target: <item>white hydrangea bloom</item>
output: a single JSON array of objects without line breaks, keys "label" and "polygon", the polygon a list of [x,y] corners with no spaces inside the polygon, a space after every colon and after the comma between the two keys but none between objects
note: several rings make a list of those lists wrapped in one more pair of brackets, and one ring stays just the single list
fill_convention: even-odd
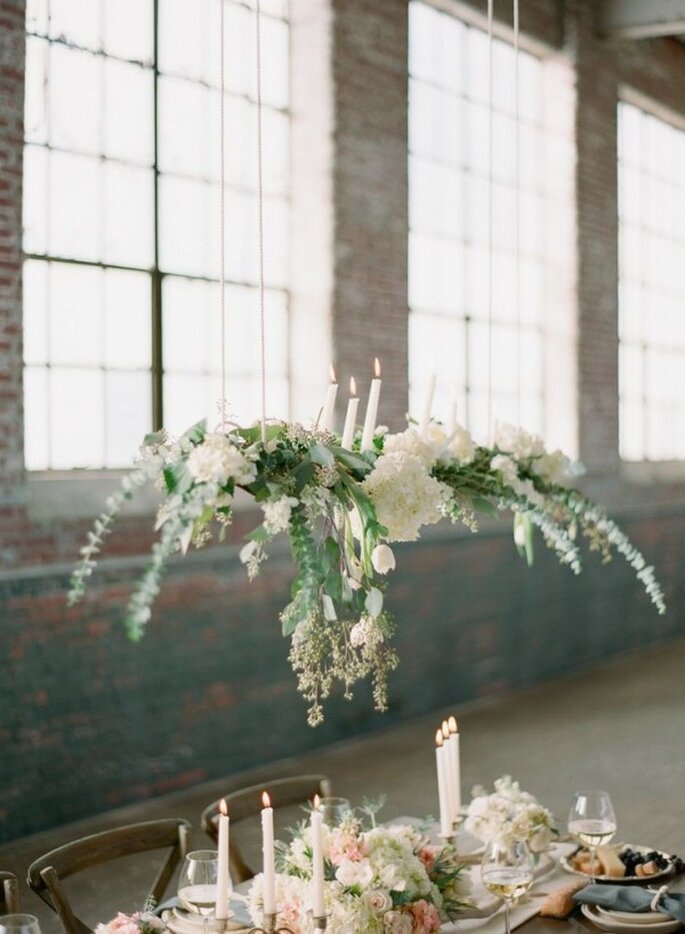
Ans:
[{"label": "white hydrangea bloom", "polygon": [[216,483],[222,486],[232,477],[238,485],[250,484],[256,478],[256,466],[222,433],[211,433],[206,435],[202,443],[194,447],[187,460],[189,471],[197,483]]},{"label": "white hydrangea bloom", "polygon": [[383,454],[376,462],[374,468],[364,481],[363,487],[373,502],[379,522],[388,529],[387,540],[392,541],[412,541],[418,538],[421,526],[438,522],[442,516],[440,507],[449,495],[449,488],[430,476],[422,460],[415,455],[403,450]]},{"label": "white hydrangea bloom", "polygon": [[[430,425],[431,431],[424,439],[415,428],[411,427],[400,433],[387,435],[384,444],[384,454],[389,454],[397,452],[404,452],[418,458],[428,470],[435,464],[439,452],[444,446],[446,439],[439,425]],[[441,437],[436,436],[434,429],[442,433]]]},{"label": "white hydrangea bloom", "polygon": [[275,500],[262,504],[262,508],[264,515],[264,526],[267,532],[271,535],[275,535],[288,529],[292,508],[298,505],[298,500],[292,497],[283,496]]},{"label": "white hydrangea bloom", "polygon": [[508,453],[518,460],[540,457],[546,453],[542,439],[527,432],[523,429],[509,424],[504,423],[497,426],[495,434],[495,444],[500,450]]},{"label": "white hydrangea bloom", "polygon": [[450,437],[447,447],[447,451],[450,456],[458,461],[460,465],[464,466],[472,462],[475,456],[476,450],[476,445],[467,429],[460,425],[456,425]]}]

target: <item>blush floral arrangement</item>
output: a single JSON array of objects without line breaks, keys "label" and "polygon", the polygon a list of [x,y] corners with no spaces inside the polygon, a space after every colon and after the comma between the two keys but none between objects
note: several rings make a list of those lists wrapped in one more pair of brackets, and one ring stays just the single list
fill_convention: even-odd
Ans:
[{"label": "blush floral arrangement", "polygon": [[230,523],[237,491],[248,493],[261,511],[261,520],[239,553],[250,579],[257,577],[271,540],[280,533],[288,533],[296,570],[291,600],[280,615],[283,635],[290,638],[289,659],[298,679],[298,688],[308,704],[308,721],[312,727],[323,720],[323,702],[339,682],[348,698],[357,682],[371,677],[376,709],[387,707],[387,676],[399,661],[391,645],[394,624],[386,608],[384,576],[396,566],[392,543],[418,540],[422,528],[446,518],[477,532],[477,513],[513,512],[514,543],[529,563],[533,561],[533,527],[539,528],[545,543],[575,573],[581,572],[581,538],[607,562],[616,551],[631,565],[659,613],[665,612],[664,596],[651,566],[604,511],[570,484],[579,469],[559,450],[548,452],[540,439],[514,426],[500,425],[490,446],[477,444],[465,428],[456,424],[449,432],[433,421],[420,431],[412,425],[399,434],[376,428],[369,450],[361,450],[359,431],[347,448],[333,432],[286,422],[209,432],[203,421],[174,440],[162,432],[146,436],[136,468],[123,478],[121,488],[111,495],[81,551],[82,559],[71,578],[70,603],[81,600],[104,541],[124,503],[151,481],[164,495],[155,527],[159,534],[149,565],[128,604],[126,622],[130,638],[139,640],[148,621],[164,570],[171,556],[207,544],[216,530],[222,540]]},{"label": "blush floral arrangement", "polygon": [[[369,934],[431,934],[438,931],[442,923],[456,917],[461,910],[470,906],[468,878],[464,876],[453,846],[433,846],[416,828],[408,825],[376,826],[372,809],[368,809],[366,823],[352,811],[335,827],[324,826],[324,894],[328,931],[332,934],[348,934],[353,931]],[[298,827],[290,844],[281,846],[280,871],[276,876],[276,901],[279,907],[279,922],[298,934],[308,931],[307,914],[311,899],[312,853],[311,829],[308,822]],[[250,892],[249,905],[252,919],[258,925],[263,923],[262,898],[263,876],[256,876]]]},{"label": "blush floral arrangement", "polygon": [[508,774],[494,781],[494,792],[489,793],[481,786],[474,787],[471,801],[465,810],[464,829],[485,843],[495,838],[525,841],[533,855],[545,851],[557,835],[552,814],[531,794],[522,790],[517,782]]}]

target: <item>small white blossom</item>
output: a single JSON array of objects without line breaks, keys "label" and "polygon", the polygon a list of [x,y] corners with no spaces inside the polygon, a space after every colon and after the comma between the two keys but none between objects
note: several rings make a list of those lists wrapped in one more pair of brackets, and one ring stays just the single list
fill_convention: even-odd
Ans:
[{"label": "small white blossom", "polygon": [[187,461],[188,470],[197,483],[215,483],[222,487],[231,478],[238,484],[249,484],[256,478],[256,468],[226,436],[220,433],[206,434],[202,443],[196,446],[189,455]]},{"label": "small white blossom", "polygon": [[298,505],[298,500],[292,497],[287,496],[283,496],[279,498],[262,504],[262,508],[264,515],[264,527],[270,535],[275,535],[288,529],[292,508]]}]

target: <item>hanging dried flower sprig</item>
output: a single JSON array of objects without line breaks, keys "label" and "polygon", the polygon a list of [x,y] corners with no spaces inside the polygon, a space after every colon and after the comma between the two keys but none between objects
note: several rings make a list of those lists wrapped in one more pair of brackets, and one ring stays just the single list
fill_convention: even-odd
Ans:
[{"label": "hanging dried flower sprig", "polygon": [[382,711],[387,705],[387,675],[398,663],[390,645],[393,623],[384,606],[384,575],[395,567],[395,557],[388,543],[418,539],[421,528],[446,517],[477,531],[476,513],[514,512],[514,538],[519,551],[532,563],[532,527],[538,526],[547,545],[577,574],[582,569],[578,531],[608,560],[615,550],[633,567],[659,613],[665,612],[663,593],[641,554],[599,507],[569,485],[575,466],[559,451],[548,453],[539,439],[512,426],[500,426],[492,447],[477,445],[464,427],[456,426],[449,436],[438,423],[392,435],[378,430],[371,450],[360,453],[358,435],[351,450],[342,447],[337,434],[290,423],[269,424],[263,441],[261,427],[209,433],[202,422],[173,442],[162,432],[146,437],[137,468],[122,481],[122,488],[107,500],[107,509],[96,522],[71,581],[70,603],[80,600],[103,543],[122,504],[149,480],[166,493],[156,524],[160,535],[149,565],[128,606],[126,621],[131,639],[141,638],[167,562],[171,555],[207,543],[216,528],[223,540],[237,488],[247,491],[262,510],[262,521],[249,535],[240,555],[251,580],[258,574],[271,538],[287,532],[297,570],[290,602],[281,613],[283,634],[291,639],[290,659],[300,690],[309,705],[309,723],[314,726],[323,719],[322,703],[339,682],[348,698],[354,685],[369,676],[373,681],[375,706]]}]

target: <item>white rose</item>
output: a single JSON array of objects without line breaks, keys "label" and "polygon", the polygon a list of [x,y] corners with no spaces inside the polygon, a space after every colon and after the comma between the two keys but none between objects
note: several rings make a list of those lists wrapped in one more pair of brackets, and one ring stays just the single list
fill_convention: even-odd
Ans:
[{"label": "white rose", "polygon": [[392,907],[392,901],[388,893],[382,889],[375,889],[364,892],[363,897],[369,910],[375,914],[382,914],[387,911]]},{"label": "white rose", "polygon": [[396,566],[396,562],[394,554],[391,548],[385,544],[379,544],[374,549],[371,556],[371,560],[374,568],[379,574],[386,574],[389,570],[394,570]]},{"label": "white rose", "polygon": [[365,859],[357,861],[344,858],[336,869],[336,879],[343,885],[347,887],[359,886],[363,888],[369,886],[373,878],[373,871],[369,861]]}]

